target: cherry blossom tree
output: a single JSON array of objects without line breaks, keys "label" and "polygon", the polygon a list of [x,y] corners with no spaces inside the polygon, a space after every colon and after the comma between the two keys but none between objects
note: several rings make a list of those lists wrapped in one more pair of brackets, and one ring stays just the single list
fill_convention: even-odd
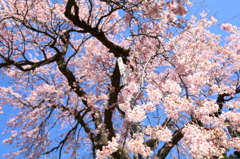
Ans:
[{"label": "cherry blossom tree", "polygon": [[[60,158],[68,157],[73,158],[85,155],[100,159],[109,158],[119,159],[142,158],[157,158],[164,159],[170,153],[180,153],[193,158],[219,158],[230,148],[240,151],[240,140],[239,135],[240,116],[239,112],[240,104],[239,98],[240,90],[240,29],[230,24],[218,24],[215,18],[202,13],[200,19],[193,16],[188,19],[184,17],[187,13],[187,7],[193,4],[187,0],[173,0],[169,1],[159,0],[64,0],[2,0],[0,12],[0,69],[5,78],[11,81],[11,85],[0,88],[0,110],[5,105],[13,107],[17,113],[14,117],[8,120],[5,132],[12,135],[2,143],[17,147],[19,151],[7,153],[6,157],[10,159],[22,154],[30,159],[35,159],[56,152]],[[230,35],[224,39],[208,30],[213,25],[219,26]]]}]

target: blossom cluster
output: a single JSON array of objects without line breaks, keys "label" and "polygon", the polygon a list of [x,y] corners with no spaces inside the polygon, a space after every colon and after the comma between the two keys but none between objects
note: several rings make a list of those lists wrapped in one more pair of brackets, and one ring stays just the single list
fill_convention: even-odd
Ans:
[{"label": "blossom cluster", "polygon": [[224,24],[222,24],[221,27],[223,29],[230,33],[234,33],[236,30],[236,26],[231,25],[233,24],[226,23]]},{"label": "blossom cluster", "polygon": [[138,122],[142,121],[146,118],[145,113],[145,111],[141,108],[138,106],[134,107],[132,110],[128,110],[126,113],[127,117],[125,118],[129,121],[134,122]]},{"label": "blossom cluster", "polygon": [[195,112],[196,116],[208,115],[218,111],[219,107],[216,103],[216,101],[214,100],[209,101],[206,100],[202,101],[201,107],[200,105],[198,108]]},{"label": "blossom cluster", "polygon": [[[169,2],[168,5],[168,10],[173,12],[174,14],[182,16],[186,14],[187,13],[187,9],[183,6],[182,6],[175,2]],[[189,3],[188,3],[189,5],[191,4]]]},{"label": "blossom cluster", "polygon": [[161,91],[158,89],[153,85],[149,84],[147,87],[146,91],[148,96],[149,100],[155,104],[159,104],[163,96]]},{"label": "blossom cluster", "polygon": [[171,94],[165,97],[165,99],[164,108],[165,106],[168,117],[176,119],[178,118],[178,113],[181,112],[188,112],[194,108],[194,105],[192,103],[193,101],[189,99],[185,98],[181,98],[177,95],[173,94]]},{"label": "blossom cluster", "polygon": [[156,108],[156,106],[152,103],[154,102],[147,102],[147,103],[140,106],[144,108],[146,112],[154,112]]},{"label": "blossom cluster", "polygon": [[232,125],[237,125],[235,126],[240,125],[240,113],[238,112],[227,112],[223,114],[225,115],[224,116],[230,121]]},{"label": "blossom cluster", "polygon": [[144,142],[144,138],[143,134],[139,133],[138,134],[134,134],[133,138],[131,139],[127,139],[126,141],[127,147],[130,152],[131,153],[136,154],[140,154],[144,157],[145,157],[149,156],[152,152],[150,148],[151,147],[148,147],[143,144]]},{"label": "blossom cluster", "polygon": [[240,151],[240,138],[238,137],[234,137],[236,138],[233,138],[228,141],[228,145],[230,148],[234,148],[238,151]]},{"label": "blossom cluster", "polygon": [[199,159],[203,157],[210,158],[208,157],[215,156],[222,156],[222,155],[226,150],[223,148],[227,143],[225,132],[220,128],[213,128],[205,129],[200,127],[196,125],[189,124],[184,127],[183,132],[184,136],[182,141],[184,142],[183,146],[190,148],[190,155],[194,158]]},{"label": "blossom cluster", "polygon": [[153,111],[154,108],[153,107],[150,103],[144,107],[142,106],[134,106],[132,109],[131,102],[134,98],[138,98],[135,96],[139,96],[139,89],[137,84],[133,82],[130,82],[128,86],[127,86],[123,89],[121,94],[123,99],[122,99],[123,101],[120,105],[119,103],[119,108],[126,113],[126,119],[129,121],[134,122],[138,122],[142,121],[146,118],[145,111],[144,109],[148,109],[149,111]]},{"label": "blossom cluster", "polygon": [[108,145],[107,146],[103,146],[102,150],[100,151],[101,150],[97,150],[97,159],[104,159],[108,157],[113,153],[118,150],[119,143],[118,142],[120,138],[120,136],[118,133],[115,138],[114,136],[112,139],[112,141],[108,141]]},{"label": "blossom cluster", "polygon": [[154,128],[150,126],[149,126],[145,129],[145,133],[150,136],[151,139],[157,139],[161,141],[168,142],[170,141],[172,137],[172,133],[171,132],[168,128],[164,128],[161,126],[157,125],[156,128]]},{"label": "blossom cluster", "polygon": [[[227,148],[234,148],[240,151],[239,137],[228,138],[234,133],[226,131],[229,126],[235,130],[240,131],[239,95],[240,45],[240,33],[237,27],[227,23],[219,26],[230,34],[226,39],[226,44],[222,43],[221,36],[210,32],[208,28],[218,23],[214,17],[208,17],[206,12],[201,13],[199,21],[194,15],[190,20],[183,17],[187,12],[187,5],[192,6],[191,0],[133,0],[123,1],[91,0],[87,1],[81,0],[66,0],[62,3],[49,0],[0,0],[1,11],[0,34],[1,41],[0,72],[3,76],[11,79],[12,86],[7,88],[0,87],[0,114],[3,106],[12,106],[17,109],[16,114],[6,124],[12,135],[2,142],[14,146],[21,151],[11,153],[8,158],[16,158],[15,155],[24,155],[30,158],[37,158],[49,149],[55,150],[50,146],[61,144],[68,154],[72,153],[72,158],[77,158],[78,148],[87,141],[93,151],[97,148],[90,141],[96,142],[101,149],[97,151],[97,159],[110,158],[112,154],[130,153],[140,154],[144,157],[153,155],[151,149],[147,147],[145,139],[153,139],[162,142],[176,141],[174,146],[181,144],[188,148],[188,152],[195,158],[210,158],[210,156],[220,156]],[[137,131],[128,136],[131,123],[138,123],[142,129],[141,133]],[[56,138],[49,135],[59,126],[64,132]],[[183,140],[178,140],[174,134],[179,130],[175,128],[182,128]],[[122,57],[126,70],[121,68],[116,62],[118,57]],[[171,119],[170,123],[165,127],[155,124],[167,119]],[[154,151],[162,151],[169,153],[167,149],[155,147]],[[74,136],[78,130],[83,132],[78,137]],[[121,144],[120,136],[124,136],[126,140]],[[146,126],[143,131],[143,121]],[[117,131],[118,135],[112,138]]]}]

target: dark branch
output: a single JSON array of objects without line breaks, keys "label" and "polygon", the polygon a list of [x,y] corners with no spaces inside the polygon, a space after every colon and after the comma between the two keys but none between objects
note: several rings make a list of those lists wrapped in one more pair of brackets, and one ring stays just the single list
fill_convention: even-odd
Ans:
[{"label": "dark branch", "polygon": [[162,148],[158,151],[157,157],[160,159],[165,159],[173,147],[182,139],[183,135],[181,131],[181,129],[176,131],[175,131],[170,142],[164,144]]},{"label": "dark branch", "polygon": [[109,131],[108,140],[111,140],[115,135],[113,127],[112,118],[113,111],[116,105],[118,98],[118,94],[120,90],[120,74],[118,65],[117,62],[113,73],[111,77],[111,87],[113,88],[109,88],[110,93],[109,94],[108,107],[109,108],[105,109],[104,116],[104,121],[106,129]]},{"label": "dark branch", "polygon": [[[115,57],[122,57],[124,62],[125,64],[127,59],[127,58],[129,55],[130,50],[124,48],[116,44],[115,44],[108,39],[107,38],[103,31],[96,27],[93,27],[88,24],[84,21],[79,19],[78,12],[79,9],[75,1],[76,0],[68,0],[65,10],[65,15],[68,19],[72,21],[75,26],[79,27],[85,31],[89,33],[100,41],[103,45],[109,49],[109,52],[113,53]],[[73,7],[74,9],[74,16],[71,11]]]},{"label": "dark branch", "polygon": [[[225,93],[223,94],[219,94],[217,99],[217,103],[219,106],[218,112],[214,113],[214,116],[218,117],[221,113],[222,112],[223,104],[224,103],[227,101],[231,100],[233,98],[231,97],[228,99],[226,99],[224,98],[232,95]],[[240,93],[240,88],[237,88],[235,91],[234,95]]]}]

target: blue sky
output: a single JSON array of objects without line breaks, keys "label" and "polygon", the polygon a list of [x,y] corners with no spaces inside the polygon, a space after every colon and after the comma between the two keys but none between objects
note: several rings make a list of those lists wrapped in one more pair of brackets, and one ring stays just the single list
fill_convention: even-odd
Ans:
[{"label": "blue sky", "polygon": [[[208,0],[202,1],[204,0],[194,0],[194,4],[195,6],[189,8],[190,12],[197,15],[202,11],[206,9],[209,10],[208,15],[210,16],[214,16],[217,20],[218,18],[218,24],[226,23],[230,23],[239,27],[240,27],[240,12],[239,8],[240,4],[240,0]],[[0,142],[8,137],[7,133],[6,135],[2,135],[2,131],[3,132],[5,128],[5,124],[8,118],[12,117],[11,116],[14,112],[6,106],[3,108],[4,114],[0,114]],[[0,144],[0,159],[3,159],[2,155],[7,152],[14,150],[10,147],[5,147],[5,145]],[[223,31],[216,26],[211,28],[212,31],[218,34],[222,34],[223,36],[227,35],[225,31]],[[0,78],[0,86],[7,86],[9,81],[5,81],[4,79]],[[16,159],[21,159],[21,157],[20,157]]]},{"label": "blue sky", "polygon": [[[207,0],[203,1],[199,0],[194,0],[194,6],[190,7],[189,9],[192,14],[201,13],[201,11],[205,10],[208,11],[208,16],[213,16],[218,20],[218,24],[226,23],[230,23],[237,26],[238,27],[240,27],[240,12],[239,8],[240,2],[239,0]],[[214,30],[211,31],[221,34],[223,34],[226,32],[224,31],[220,31],[220,29],[216,29],[219,27],[214,27]]]}]

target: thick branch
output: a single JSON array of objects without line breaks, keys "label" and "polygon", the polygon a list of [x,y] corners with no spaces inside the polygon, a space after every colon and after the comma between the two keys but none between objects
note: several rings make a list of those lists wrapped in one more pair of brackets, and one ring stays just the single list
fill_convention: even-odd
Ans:
[{"label": "thick branch", "polygon": [[118,96],[118,94],[120,90],[120,74],[118,65],[116,62],[116,65],[114,69],[114,71],[111,77],[111,87],[113,87],[108,90],[110,90],[108,103],[108,107],[109,108],[105,109],[104,115],[104,119],[105,127],[108,131],[109,132],[108,139],[111,140],[115,135],[113,127],[112,118],[112,112],[114,109],[117,102]]},{"label": "thick branch", "polygon": [[[116,57],[122,57],[124,62],[126,63],[126,59],[129,54],[130,50],[124,48],[120,46],[115,44],[108,39],[107,38],[102,30],[101,30],[96,27],[94,28],[86,23],[84,20],[80,20],[78,14],[79,14],[78,11],[79,9],[75,1],[76,0],[68,0],[65,10],[65,15],[68,19],[72,21],[74,25],[81,28],[85,31],[89,33],[100,41],[103,45],[109,49],[109,52],[112,52],[115,56]],[[74,9],[74,16],[71,11],[73,7]]]},{"label": "thick branch", "polygon": [[[225,93],[223,94],[218,95],[217,102],[217,103],[219,106],[218,112],[217,112],[213,114],[217,117],[221,114],[223,106],[223,103],[232,99],[232,97],[229,99],[225,99],[225,97],[230,96],[232,95]],[[234,94],[236,94],[240,93],[240,88],[238,88],[236,89]]]},{"label": "thick branch", "polygon": [[[57,57],[56,60],[58,67],[61,72],[66,78],[68,82],[69,85],[79,97],[86,97],[87,94],[86,93],[79,85],[77,80],[76,79],[76,78],[73,73],[74,72],[72,72],[68,69],[64,60],[64,55],[60,54],[57,54],[59,55],[55,57]],[[86,100],[84,99],[82,99],[83,102],[85,106],[89,107],[89,106]]]},{"label": "thick branch", "polygon": [[[112,90],[110,87],[110,91],[108,103],[108,109],[105,110],[104,115],[104,122],[106,126],[105,127],[108,131],[109,135],[108,136],[108,140],[111,140],[115,135],[115,134],[112,121],[112,112],[116,106],[118,97],[118,94],[120,90],[120,74],[118,64],[117,62],[116,65],[114,69],[114,71],[111,77],[111,85],[113,88]],[[119,148],[116,152],[112,154],[113,158],[118,159],[118,158],[125,159],[130,159],[130,156],[121,148]]]},{"label": "thick branch", "polygon": [[[7,62],[3,63],[0,63],[0,68],[4,67],[13,66],[17,67],[20,70],[25,72],[36,69],[37,68],[44,65],[49,64],[55,61],[56,56],[53,56],[47,59],[37,62],[26,61],[22,61],[16,62],[13,60],[8,59],[1,55],[0,54],[1,58],[2,58]],[[26,68],[22,67],[25,66],[27,66],[30,65],[30,67]]]},{"label": "thick branch", "polygon": [[183,135],[181,131],[181,129],[176,131],[175,131],[170,142],[164,144],[164,145],[158,152],[157,157],[160,159],[165,159],[173,147],[182,139]]},{"label": "thick branch", "polygon": [[114,159],[131,159],[131,158],[122,148],[118,148],[117,152],[113,153],[112,155]]},{"label": "thick branch", "polygon": [[[221,113],[222,111],[224,101],[225,102],[233,99],[233,97],[228,98],[230,99],[226,99],[224,98],[231,95],[229,94],[223,93],[225,94],[222,94],[218,95],[217,102],[217,103],[219,106],[218,112],[214,113],[214,116],[218,117]],[[227,128],[229,132],[232,137],[238,137],[238,135],[236,131],[237,130],[234,130],[232,125],[230,121],[228,119],[224,121],[227,123],[228,123],[228,124]],[[240,93],[240,88],[238,88],[236,89],[234,94],[236,94]]]}]

